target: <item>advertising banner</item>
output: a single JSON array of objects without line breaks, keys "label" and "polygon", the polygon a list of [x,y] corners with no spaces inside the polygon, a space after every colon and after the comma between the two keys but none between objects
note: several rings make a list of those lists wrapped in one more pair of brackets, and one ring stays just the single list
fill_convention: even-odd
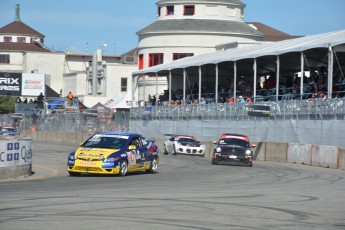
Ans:
[{"label": "advertising banner", "polygon": [[23,140],[12,139],[8,140],[0,140],[0,168],[5,167],[17,166],[28,165],[32,164],[32,141],[30,140]]},{"label": "advertising banner", "polygon": [[270,106],[258,105],[248,105],[247,110],[248,112],[248,116],[261,117],[269,117],[270,113]]},{"label": "advertising banner", "polygon": [[41,93],[45,94],[45,74],[19,73],[10,73],[0,72],[0,96],[26,96],[37,97]]},{"label": "advertising banner", "polygon": [[0,72],[0,95],[5,96],[21,96],[22,93],[21,90],[22,77],[21,73],[8,73]]},{"label": "advertising banner", "polygon": [[45,75],[43,74],[39,74],[23,73],[22,76],[22,96],[32,96],[36,97],[42,93],[45,95]]}]

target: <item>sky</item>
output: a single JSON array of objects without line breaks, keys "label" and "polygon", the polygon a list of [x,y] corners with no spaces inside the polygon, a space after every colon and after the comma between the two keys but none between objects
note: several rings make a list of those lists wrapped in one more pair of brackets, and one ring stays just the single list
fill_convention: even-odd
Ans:
[{"label": "sky", "polygon": [[[92,53],[97,49],[102,49],[104,55],[120,55],[129,51],[137,46],[138,42],[137,32],[157,20],[157,9],[155,3],[159,0],[0,0],[0,28],[14,21],[15,17],[15,5],[20,3],[21,13],[21,21],[41,33],[45,35],[45,45],[52,50],[86,54]],[[291,35],[305,36],[341,30],[345,30],[345,0],[242,0],[246,5],[244,22],[260,22]]]}]

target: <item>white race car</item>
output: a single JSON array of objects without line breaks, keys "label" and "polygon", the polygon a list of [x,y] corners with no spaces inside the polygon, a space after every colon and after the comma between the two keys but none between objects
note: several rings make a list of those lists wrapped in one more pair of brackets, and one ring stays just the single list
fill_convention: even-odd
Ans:
[{"label": "white race car", "polygon": [[176,155],[177,154],[184,154],[193,155],[204,156],[205,152],[205,145],[196,140],[196,138],[192,136],[184,135],[167,134],[163,135],[166,136],[170,137],[164,142],[164,153],[165,155],[170,154]]}]

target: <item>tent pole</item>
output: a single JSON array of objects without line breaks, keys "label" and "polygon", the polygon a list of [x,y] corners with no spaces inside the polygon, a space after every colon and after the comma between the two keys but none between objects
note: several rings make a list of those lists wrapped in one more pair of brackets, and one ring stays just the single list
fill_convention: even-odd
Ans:
[{"label": "tent pole", "polygon": [[236,90],[237,92],[237,64],[235,60],[234,62],[234,79],[233,86],[234,90],[233,94],[234,102],[236,101],[237,94]]},{"label": "tent pole", "polygon": [[172,96],[171,91],[172,93],[171,88],[171,80],[172,76],[170,68],[169,71],[169,86],[168,84],[169,92],[169,106],[171,101]]},{"label": "tent pole", "polygon": [[254,67],[253,65],[254,73],[253,92],[253,101],[256,102],[256,95],[257,79],[257,60],[258,59],[254,58]]},{"label": "tent pole", "polygon": [[186,101],[186,69],[183,69],[183,104],[186,104],[185,99]]},{"label": "tent pole", "polygon": [[305,53],[301,52],[301,72],[300,87],[300,98],[302,101],[303,97],[303,92],[304,76],[304,54]]},{"label": "tent pole", "polygon": [[156,74],[156,99],[155,103],[156,105],[159,97],[158,90],[158,71]]},{"label": "tent pole", "polygon": [[216,64],[215,69],[216,75],[215,90],[215,102],[217,105],[218,101],[218,83],[219,73],[218,64]]},{"label": "tent pole", "polygon": [[328,59],[328,98],[332,98],[333,88],[332,89],[333,83],[333,72],[334,58],[333,51],[331,46],[329,46]]},{"label": "tent pole", "polygon": [[278,103],[279,99],[279,89],[280,73],[280,57],[278,54],[277,58],[276,77],[276,100]]},{"label": "tent pole", "polygon": [[201,99],[201,89],[202,79],[202,75],[201,66],[199,66],[199,84],[198,95],[199,93],[198,98],[199,103]]}]

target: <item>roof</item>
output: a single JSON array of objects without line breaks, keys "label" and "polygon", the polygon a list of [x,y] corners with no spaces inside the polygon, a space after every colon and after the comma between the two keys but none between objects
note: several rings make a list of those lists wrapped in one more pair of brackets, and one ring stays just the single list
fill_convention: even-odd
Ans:
[{"label": "roof", "polygon": [[292,36],[288,34],[276,29],[261,23],[257,22],[247,22],[248,25],[252,25],[259,31],[264,35],[263,40],[264,41],[278,41],[295,38],[302,37],[300,36]]},{"label": "roof", "polygon": [[182,33],[211,33],[234,34],[238,34],[254,36],[263,37],[262,33],[256,30],[244,22],[239,21],[227,20],[220,20],[198,19],[171,19],[167,20],[160,20],[156,21],[148,26],[137,32],[138,35],[150,33],[171,33],[175,34]]},{"label": "roof", "polygon": [[172,3],[170,4],[177,3],[181,4],[190,3],[207,3],[210,4],[208,3],[222,4],[220,3],[227,4],[236,4],[245,5],[240,1],[242,0],[161,0],[156,4],[161,4]]},{"label": "roof", "polygon": [[6,42],[0,42],[0,51],[26,51],[43,52],[52,52],[49,50],[39,46],[34,43],[24,43]]},{"label": "roof", "polygon": [[132,75],[154,74],[160,72],[176,69],[181,69],[194,66],[200,66],[210,64],[216,64],[229,61],[234,61],[257,58],[265,56],[275,56],[293,52],[300,52],[311,49],[334,47],[340,45],[345,45],[345,29],[340,31],[332,32],[321,34],[313,35],[266,44],[247,47],[245,48],[236,48],[223,51],[219,51],[212,53],[208,53],[192,57],[188,57],[171,62],[140,70],[132,73]]},{"label": "roof", "polygon": [[0,29],[0,34],[2,34],[6,35],[7,34],[12,35],[16,35],[33,36],[42,37],[44,38],[45,36],[27,25],[24,23],[20,21],[15,21],[1,28]]}]

